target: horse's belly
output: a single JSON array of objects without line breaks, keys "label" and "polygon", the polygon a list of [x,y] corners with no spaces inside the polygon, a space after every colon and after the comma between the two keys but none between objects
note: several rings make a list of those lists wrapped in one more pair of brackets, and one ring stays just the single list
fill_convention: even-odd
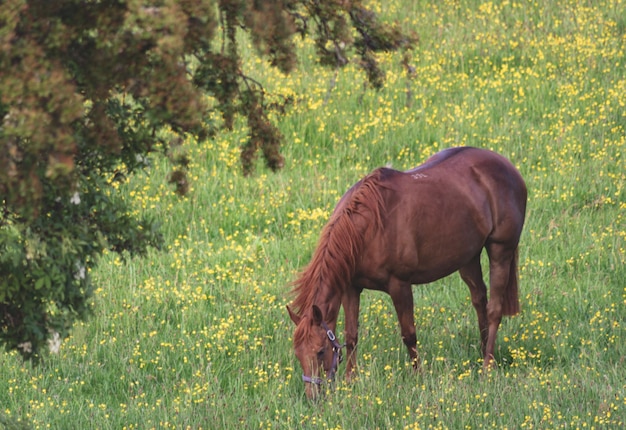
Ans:
[{"label": "horse's belly", "polygon": [[460,229],[455,233],[451,233],[446,237],[442,237],[428,241],[418,241],[417,248],[416,264],[411,277],[411,283],[417,284],[431,282],[449,275],[469,263],[474,257],[480,253],[485,243],[486,235],[476,229],[467,228],[465,229]]},{"label": "horse's belly", "polygon": [[380,238],[371,242],[367,252],[363,256],[357,275],[363,288],[384,290],[388,281],[392,277],[413,284],[422,284],[431,282],[449,275],[470,262],[481,250],[487,237],[475,228],[458,229],[458,233],[445,236],[430,235],[428,240],[423,233],[400,235],[392,240]]}]

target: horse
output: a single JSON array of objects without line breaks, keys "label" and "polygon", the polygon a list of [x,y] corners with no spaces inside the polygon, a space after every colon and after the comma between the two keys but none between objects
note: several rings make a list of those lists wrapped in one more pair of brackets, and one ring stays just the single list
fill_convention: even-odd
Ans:
[{"label": "horse", "polygon": [[[342,196],[324,228],[311,260],[293,283],[293,302],[286,308],[296,327],[292,338],[295,354],[301,365],[307,398],[314,398],[319,394],[324,375],[332,381],[342,358],[342,347],[334,334],[341,305],[345,316],[346,379],[350,380],[356,365],[355,349],[358,341],[358,318],[361,292],[365,289],[384,291],[390,295],[397,314],[402,339],[415,369],[420,365],[414,319],[412,285],[430,283],[458,271],[469,289],[478,320],[484,369],[492,368],[497,333],[502,317],[519,313],[518,282],[518,247],[526,213],[527,191],[523,177],[508,159],[492,151],[469,147],[455,147],[438,152],[416,168],[403,172],[387,168],[378,168],[359,181]],[[489,258],[489,300],[480,262],[483,247]]]}]

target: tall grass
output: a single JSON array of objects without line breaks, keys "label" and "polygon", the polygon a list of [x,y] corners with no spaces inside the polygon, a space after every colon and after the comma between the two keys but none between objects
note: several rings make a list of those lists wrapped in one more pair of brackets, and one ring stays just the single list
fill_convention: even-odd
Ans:
[{"label": "tall grass", "polygon": [[[421,41],[414,53],[415,76],[410,80],[394,55],[381,56],[389,76],[381,92],[363,90],[364,75],[351,66],[338,74],[315,67],[311,46],[303,44],[300,71],[285,77],[249,58],[257,77],[275,97],[294,95],[296,104],[276,120],[286,138],[286,167],[277,174],[267,172],[259,161],[256,177],[242,178],[237,155],[244,133],[241,128],[210,142],[187,142],[193,187],[187,198],[176,197],[166,182],[167,162],[155,158],[153,168],[118,191],[134,201],[137,212],[148,211],[159,219],[169,242],[166,250],[126,262],[108,255],[92,275],[98,284],[93,318],[75,328],[58,355],[49,355],[37,369],[23,364],[15,353],[0,355],[0,424],[10,428],[143,428],[621,428],[626,420],[626,277],[625,264],[626,102],[626,3],[622,0],[590,2],[522,1],[490,2],[445,0],[441,2],[398,0],[372,3],[379,13],[417,31]],[[390,164],[399,169],[411,168],[440,149],[458,144],[490,148],[510,158],[522,172],[529,189],[529,203],[520,256],[522,314],[502,321],[496,355],[498,369],[482,375],[477,323],[467,289],[457,275],[414,289],[419,348],[423,370],[414,374],[399,335],[395,313],[388,296],[368,291],[362,293],[358,379],[349,385],[342,381],[318,403],[307,402],[291,343],[292,325],[285,310],[291,280],[310,257],[321,229],[338,199],[352,183],[377,166]]]}]

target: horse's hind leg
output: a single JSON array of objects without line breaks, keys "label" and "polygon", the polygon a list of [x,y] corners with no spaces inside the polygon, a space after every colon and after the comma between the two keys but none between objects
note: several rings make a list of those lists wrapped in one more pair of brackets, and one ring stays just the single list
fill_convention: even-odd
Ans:
[{"label": "horse's hind leg", "polygon": [[490,265],[490,289],[489,300],[487,306],[488,330],[488,338],[484,358],[484,368],[489,368],[493,359],[498,329],[502,318],[504,301],[506,297],[510,276],[510,272],[512,267],[512,262],[515,257],[515,247],[508,246],[504,244],[491,243],[486,246],[489,255]]},{"label": "horse's hind leg", "polygon": [[481,344],[481,354],[485,355],[486,348],[488,337],[487,297],[486,286],[484,282],[480,260],[480,252],[465,266],[458,270],[463,280],[468,286],[470,290],[472,303],[477,313]]},{"label": "horse's hind leg", "polygon": [[388,286],[388,291],[392,299],[396,311],[400,326],[402,339],[407,348],[414,368],[417,369],[419,365],[419,360],[416,346],[417,342],[415,325],[414,320],[413,297],[410,283],[402,282],[396,279],[392,279]]}]

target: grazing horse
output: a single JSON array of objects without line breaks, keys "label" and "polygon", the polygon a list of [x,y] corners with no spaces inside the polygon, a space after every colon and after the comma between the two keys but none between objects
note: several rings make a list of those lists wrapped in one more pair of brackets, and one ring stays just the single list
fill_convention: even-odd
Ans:
[{"label": "grazing horse", "polygon": [[[381,290],[390,295],[398,317],[402,338],[415,368],[419,366],[411,284],[429,283],[458,271],[470,290],[472,303],[477,313],[485,370],[492,364],[497,332],[503,315],[516,315],[519,311],[517,272],[518,245],[525,217],[527,190],[521,175],[507,159],[491,151],[461,146],[441,151],[416,168],[405,172],[384,168],[377,169],[354,185],[340,200],[323,231],[311,260],[294,283],[294,300],[288,312],[296,326],[293,339],[295,353],[302,366],[307,397],[315,398],[323,381],[322,368],[327,379],[333,378],[341,358],[341,347],[334,334],[340,306],[344,307],[347,365],[346,376],[349,380],[356,364],[355,348],[358,340],[358,315],[362,289]],[[480,262],[481,251],[484,247],[489,258],[490,291],[488,300]]]}]

